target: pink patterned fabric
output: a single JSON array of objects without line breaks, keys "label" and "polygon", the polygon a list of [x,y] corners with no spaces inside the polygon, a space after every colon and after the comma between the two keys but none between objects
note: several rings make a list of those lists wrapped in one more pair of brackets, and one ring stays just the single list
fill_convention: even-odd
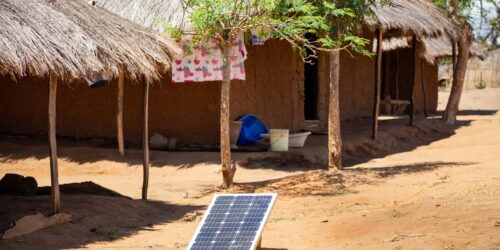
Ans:
[{"label": "pink patterned fabric", "polygon": [[[207,44],[197,46],[193,48],[187,44],[191,41],[187,40],[183,40],[178,43],[184,50],[184,56],[181,58],[175,58],[172,69],[172,79],[174,83],[191,82],[221,81],[223,77],[222,70],[222,52],[215,42],[211,41]],[[247,57],[247,51],[245,47],[243,34],[240,34],[233,44],[230,55],[231,61],[231,80],[245,80],[245,71],[244,62]]]}]

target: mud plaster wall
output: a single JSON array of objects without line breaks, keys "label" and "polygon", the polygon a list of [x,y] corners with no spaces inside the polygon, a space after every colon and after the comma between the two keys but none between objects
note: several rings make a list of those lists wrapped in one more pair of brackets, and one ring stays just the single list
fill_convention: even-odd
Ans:
[{"label": "mud plaster wall", "polygon": [[[374,87],[373,81],[374,77],[374,61],[370,58],[345,51],[341,51],[339,60],[340,62],[340,76],[339,80],[340,100],[340,114],[341,120],[350,120],[364,117],[371,116],[372,112]],[[329,67],[329,55],[325,54],[321,54],[319,60],[319,83],[320,87],[319,100],[319,118],[321,127],[326,129],[328,115]]]},{"label": "mud plaster wall", "polygon": [[[269,128],[287,128],[293,131],[297,131],[303,128],[304,115],[303,106],[303,64],[297,54],[285,42],[269,41],[263,46],[249,46],[246,67],[246,81],[233,81],[231,87],[231,119],[235,119],[247,113],[253,113],[263,120]],[[158,133],[177,138],[183,143],[217,144],[219,135],[220,82],[181,84],[171,84],[167,77],[162,81],[153,86],[150,91],[150,134]],[[83,82],[68,84],[59,83],[57,101],[57,130],[59,135],[79,137],[103,137],[114,138],[116,133],[116,105],[117,82],[113,81],[105,87],[90,90]],[[48,79],[22,79],[16,82],[6,78],[0,78],[0,133],[29,134],[47,131]],[[139,142],[142,135],[142,98],[143,88],[141,84],[126,82],[124,92],[124,128],[125,140]]]},{"label": "mud plaster wall", "polygon": [[[374,76],[374,59],[366,57],[351,51],[342,50],[340,53],[339,61],[340,65],[339,73],[340,107],[340,114],[341,120],[350,120],[364,117],[371,116],[373,107],[373,102],[374,86],[373,82]],[[329,53],[321,53],[319,57],[319,104],[318,106],[319,112],[320,128],[327,129],[329,86],[330,72],[329,57]],[[362,37],[373,41],[373,34],[367,30],[362,30]]]},{"label": "mud plaster wall", "polygon": [[374,86],[373,82],[374,76],[374,60],[370,58],[361,55],[353,54],[352,55],[347,52],[342,52],[340,55],[340,104],[341,120],[350,120],[364,117],[371,116],[373,108],[373,104]]}]

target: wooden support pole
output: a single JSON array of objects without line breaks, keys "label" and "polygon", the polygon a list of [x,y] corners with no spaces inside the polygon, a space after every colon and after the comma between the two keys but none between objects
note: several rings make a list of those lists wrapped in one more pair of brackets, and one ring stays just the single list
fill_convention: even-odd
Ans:
[{"label": "wooden support pole", "polygon": [[143,178],[142,199],[147,201],[147,197],[149,178],[149,146],[148,123],[148,115],[149,89],[149,84],[144,80],[143,97],[143,155]]},{"label": "wooden support pole", "polygon": [[395,99],[398,100],[399,100],[399,75],[400,69],[399,52],[396,52],[396,61],[395,78]]},{"label": "wooden support pole", "polygon": [[61,212],[60,196],[58,176],[57,148],[56,135],[56,104],[57,82],[57,77],[54,73],[50,73],[49,88],[49,102],[48,106],[49,124],[49,133],[50,155],[50,161],[51,183],[51,200],[54,214]]},{"label": "wooden support pole", "polygon": [[425,117],[428,117],[429,115],[428,111],[427,96],[426,84],[424,70],[424,60],[421,60],[420,72],[421,74],[421,83],[422,87],[423,97],[424,113]]},{"label": "wooden support pole", "polygon": [[124,143],[123,130],[123,102],[124,86],[125,74],[125,70],[124,66],[120,66],[119,78],[118,82],[117,105],[117,115],[116,119],[117,125],[117,139],[119,152],[121,156],[125,155]]},{"label": "wooden support pole", "polygon": [[414,92],[415,80],[416,70],[417,50],[417,40],[415,34],[412,39],[412,54],[411,69],[410,88],[410,108],[409,112],[410,122],[410,126],[413,126],[414,116],[415,111],[414,108]]},{"label": "wooden support pole", "polygon": [[255,247],[256,250],[261,250],[262,248],[262,236],[261,236],[258,241],[256,245],[256,249]]},{"label": "wooden support pole", "polygon": [[372,138],[375,139],[377,138],[378,124],[378,120],[380,105],[381,86],[382,76],[381,71],[382,73],[382,40],[383,38],[382,31],[379,29],[376,30],[377,44],[376,56],[375,67],[375,86],[374,97],[373,120],[373,125]]}]

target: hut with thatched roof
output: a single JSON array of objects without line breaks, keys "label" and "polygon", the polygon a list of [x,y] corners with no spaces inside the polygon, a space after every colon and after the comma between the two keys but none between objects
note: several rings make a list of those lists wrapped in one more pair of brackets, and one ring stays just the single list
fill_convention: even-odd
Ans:
[{"label": "hut with thatched roof", "polygon": [[[269,40],[263,46],[247,46],[248,56],[245,62],[246,81],[235,80],[231,88],[231,119],[235,120],[248,113],[256,114],[269,128],[285,128],[291,131],[300,131],[312,123],[326,126],[328,101],[329,63],[328,55],[321,53],[315,65],[304,64],[298,54],[284,41]],[[151,131],[171,137],[177,137],[182,144],[217,144],[219,140],[219,103],[220,85],[210,82],[171,84],[171,74],[165,74],[162,78],[162,85],[153,86],[154,90],[149,100],[154,104],[150,110],[151,117],[150,121]],[[376,40],[377,27],[381,29],[386,39],[402,37],[411,38],[435,37],[445,34],[452,36],[454,32],[453,25],[439,10],[426,0],[395,0],[392,5],[374,8],[375,16],[367,21],[361,35],[371,40]],[[349,120],[372,116],[374,104],[373,98],[375,90],[375,59],[343,51],[340,58],[340,103],[342,120]],[[150,0],[146,1],[116,0],[97,0],[95,4],[145,27],[162,32],[164,22],[188,29],[187,14],[180,0]],[[110,87],[99,88],[102,94],[86,95],[86,102],[73,107],[80,115],[71,115],[75,122],[62,124],[59,131],[65,135],[77,135],[93,137],[113,137],[115,133],[115,124],[107,119],[87,119],[92,116],[105,117],[114,114],[114,100],[104,100],[103,96],[112,95],[117,89]],[[138,141],[141,137],[141,124],[137,122],[140,112],[133,108],[139,105],[141,100],[138,87],[130,86],[125,92],[124,101],[128,111],[124,113],[124,127],[125,139]],[[415,83],[424,82],[426,87],[427,106],[431,112],[437,104],[437,68],[423,60],[418,56],[415,63]],[[394,45],[389,53],[399,53],[398,64],[405,66],[401,71],[400,76],[405,87],[409,86],[410,65],[413,57],[412,48],[401,48]],[[415,91],[415,111],[423,111],[423,100],[422,91]],[[40,129],[31,125],[22,131],[36,132]],[[85,90],[85,86],[75,85],[74,88]],[[67,91],[67,95],[76,97],[73,91]],[[420,89],[420,85],[415,84],[414,89]],[[423,68],[423,78],[419,68]],[[0,132],[7,130],[0,127]],[[407,96],[400,96],[406,100]]]},{"label": "hut with thatched roof", "polygon": [[[437,66],[426,59],[425,54],[424,39],[445,36],[455,39],[457,35],[455,25],[435,6],[429,0],[394,0],[389,4],[385,5],[379,4],[372,6],[373,15],[368,17],[365,22],[369,32],[363,33],[365,37],[373,41],[373,51],[376,55],[373,59],[360,56],[352,56],[347,53],[341,53],[340,65],[340,107],[343,118],[354,119],[361,117],[373,117],[373,137],[376,137],[378,114],[383,113],[393,113],[401,110],[409,113],[411,124],[414,112],[421,112],[428,113],[436,110],[438,94]],[[320,124],[326,126],[328,110],[321,110]],[[323,93],[320,106],[326,107],[327,96]],[[324,64],[326,68],[322,71],[329,72],[328,64]]]},{"label": "hut with thatched roof", "polygon": [[[449,38],[445,37],[441,37],[439,38],[432,38],[424,39],[423,43],[425,48],[425,57],[429,62],[436,63],[438,59],[445,58],[451,58],[453,54],[452,44]],[[488,56],[488,49],[476,41],[471,44],[469,58],[476,58],[480,60],[485,60]]]},{"label": "hut with thatched roof", "polygon": [[[472,89],[490,87],[500,87],[500,81],[497,72],[500,64],[495,63],[495,57],[489,57],[489,53],[486,47],[477,42],[473,42],[470,48],[469,61],[464,83],[464,89]],[[450,87],[453,80],[453,50],[452,43],[445,37],[441,38],[432,38],[424,40],[425,50],[425,58],[433,63],[438,64],[439,68],[439,81],[441,86],[445,88]],[[439,64],[439,59],[447,59],[443,64]]]},{"label": "hut with thatched roof", "polygon": [[[92,74],[104,74],[111,78],[125,77],[144,86],[144,105],[137,109],[144,111],[137,122],[142,124],[147,139],[147,101],[150,84],[156,81],[170,69],[172,56],[180,52],[178,47],[169,39],[103,9],[89,4],[85,1],[61,0],[56,1],[38,0],[5,0],[0,3],[0,41],[2,45],[0,52],[0,102],[1,132],[24,133],[43,131],[49,131],[52,192],[54,212],[58,212],[60,208],[58,185],[56,134],[56,119],[58,127],[72,126],[79,122],[79,115],[94,122],[99,118],[114,121],[117,107],[116,102],[109,108],[114,114],[99,117],[100,108],[99,97],[105,100],[118,96],[116,90],[104,95],[77,87],[86,83],[81,79],[90,78]],[[147,193],[147,182],[148,150],[145,142],[145,190]],[[88,104],[83,113],[78,107],[82,103]],[[86,103],[86,97],[97,103],[93,106]],[[56,115],[56,95],[58,91],[59,95]]]},{"label": "hut with thatched roof", "polygon": [[[484,59],[482,54],[478,54],[481,56],[472,56],[472,53],[477,54],[473,51],[473,47],[476,47],[475,51],[477,51],[477,44],[473,44],[471,48],[471,57],[469,60],[464,82],[464,88],[467,90],[473,89],[494,88],[500,88],[500,66],[500,49],[486,52]],[[451,84],[453,80],[453,67],[451,63],[447,63],[443,64],[439,64],[439,79],[440,83],[443,88],[448,88]]]}]

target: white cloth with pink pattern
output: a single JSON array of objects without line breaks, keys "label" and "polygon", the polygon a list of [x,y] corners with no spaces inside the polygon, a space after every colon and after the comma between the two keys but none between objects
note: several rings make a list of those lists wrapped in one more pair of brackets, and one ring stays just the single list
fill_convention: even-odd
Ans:
[{"label": "white cloth with pink pattern", "polygon": [[[183,48],[184,56],[181,58],[175,58],[172,68],[172,79],[174,83],[191,82],[221,81],[223,77],[222,70],[223,58],[221,50],[213,40],[203,45],[198,45],[194,47],[189,46],[190,41],[186,39],[180,41],[178,44]],[[243,33],[238,36],[238,37],[233,44],[230,55],[231,61],[231,80],[245,80],[245,71],[244,62],[247,57],[247,51],[245,47]]]}]

